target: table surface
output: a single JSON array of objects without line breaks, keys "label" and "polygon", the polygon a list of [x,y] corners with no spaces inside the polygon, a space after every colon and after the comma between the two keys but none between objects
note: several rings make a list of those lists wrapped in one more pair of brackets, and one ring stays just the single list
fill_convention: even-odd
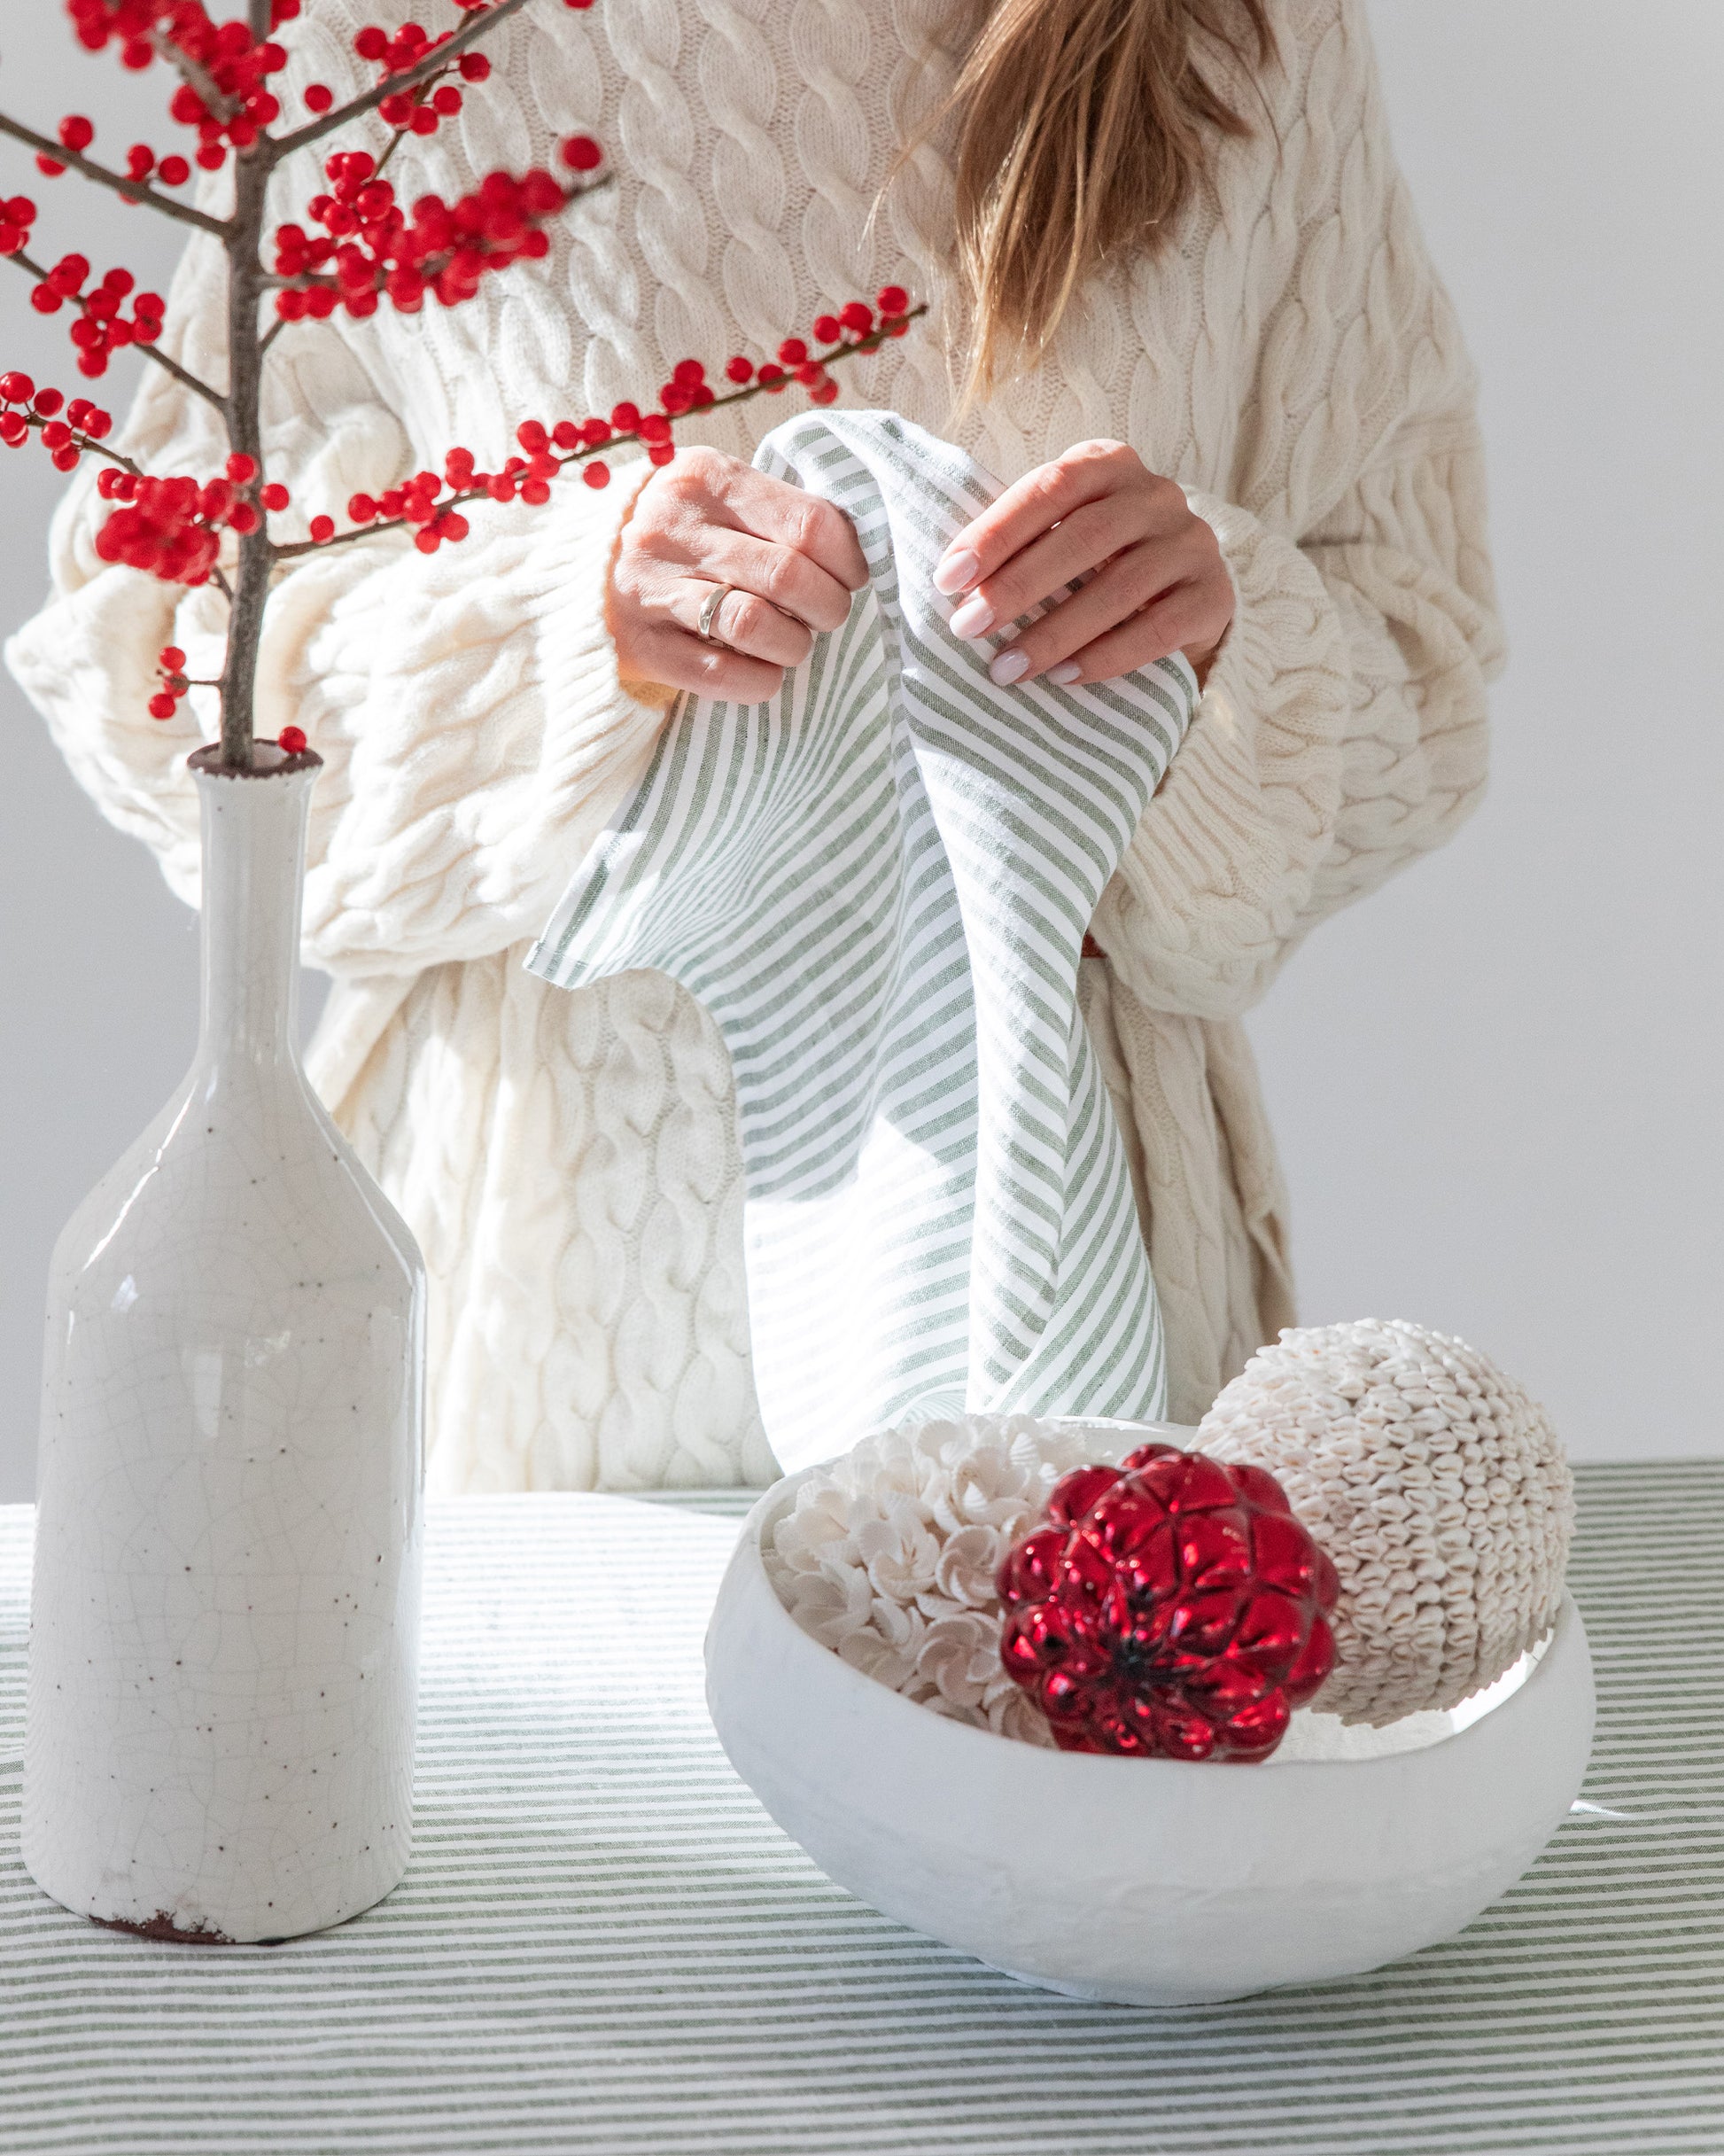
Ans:
[{"label": "table surface", "polygon": [[1069,2003],[1017,1983],[884,1919],[828,1883],[729,1771],[702,1703],[701,1633],[744,1499],[555,1495],[454,1500],[432,1508],[414,1864],[388,1901],[343,1929],[275,1948],[177,1949],[113,1934],[64,1912],[33,1888],[17,1854],[30,1513],[0,1507],[0,2150],[6,2152],[980,2152],[982,2156],[1194,2156],[1250,2151],[1288,2156],[1449,2156],[1537,2150],[1640,2156],[1724,2150],[1724,1815],[1719,1800],[1724,1749],[1724,1463],[1584,1468],[1574,1585],[1589,1628],[1601,1690],[1598,1740],[1583,1799],[1528,1878],[1461,1936],[1377,1974],[1215,2006],[1154,2011]]}]

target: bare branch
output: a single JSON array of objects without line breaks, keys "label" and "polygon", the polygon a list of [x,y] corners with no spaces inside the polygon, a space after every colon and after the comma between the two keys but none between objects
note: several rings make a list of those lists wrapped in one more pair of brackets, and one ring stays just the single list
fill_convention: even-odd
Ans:
[{"label": "bare branch", "polygon": [[[134,350],[169,374],[187,390],[201,397],[226,417],[228,406],[226,398],[155,346],[136,339],[132,345],[121,348]],[[50,272],[20,249],[7,258],[39,283],[45,282]],[[83,294],[68,295],[81,312],[88,312]]]},{"label": "bare branch", "polygon": [[260,137],[258,151],[273,166],[375,108],[385,98],[409,90],[447,66],[460,52],[489,34],[504,19],[526,4],[526,0],[496,0],[496,4],[483,13],[470,15],[466,23],[412,67],[385,79],[371,90],[284,136]]},{"label": "bare branch", "polygon": [[228,400],[155,345],[135,342],[130,347],[167,373],[190,393],[199,396],[226,418],[228,415]]},{"label": "bare branch", "polygon": [[391,138],[378,160],[371,176],[374,181],[380,178],[400,147],[405,136],[409,131],[406,128],[396,128],[392,134]]},{"label": "bare branch", "polygon": [[226,238],[228,224],[188,204],[174,200],[154,190],[147,182],[132,181],[0,113],[0,132],[132,201],[139,202],[169,218],[194,227],[219,239]]}]

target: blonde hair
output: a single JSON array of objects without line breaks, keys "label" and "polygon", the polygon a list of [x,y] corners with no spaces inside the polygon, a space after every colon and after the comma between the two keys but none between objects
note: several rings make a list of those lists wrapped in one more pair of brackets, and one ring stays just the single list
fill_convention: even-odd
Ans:
[{"label": "blonde hair", "polygon": [[1084,281],[1122,250],[1158,246],[1212,157],[1215,136],[1247,135],[1250,123],[1207,72],[1200,54],[1262,68],[1277,50],[1264,0],[963,0],[953,29],[975,37],[953,88],[929,126],[955,122],[957,267],[971,307],[967,393],[975,394],[1044,354]]}]

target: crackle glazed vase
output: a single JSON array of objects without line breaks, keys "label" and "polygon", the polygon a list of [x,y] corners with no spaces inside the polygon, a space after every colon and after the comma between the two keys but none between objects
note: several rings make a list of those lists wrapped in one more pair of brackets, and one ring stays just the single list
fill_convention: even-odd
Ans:
[{"label": "crackle glazed vase", "polygon": [[202,1024],[193,1067],[164,1112],[82,1205],[53,1255],[47,1329],[23,1800],[23,1857],[36,1883],[70,1910],[154,1937],[231,1942],[277,1940],[340,1923],[387,1894],[408,1859],[421,1560],[423,1269],[410,1234],[354,1157],[309,1087],[297,1047],[298,942],[307,811],[320,760],[260,743],[253,774],[224,773],[208,751],[193,758],[203,828]]}]

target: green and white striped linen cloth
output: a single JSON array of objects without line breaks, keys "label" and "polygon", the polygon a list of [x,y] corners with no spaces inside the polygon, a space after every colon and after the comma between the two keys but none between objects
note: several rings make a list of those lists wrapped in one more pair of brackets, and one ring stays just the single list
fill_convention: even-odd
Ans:
[{"label": "green and white striped linen cloth", "polygon": [[1376,1973],[1223,2004],[1159,2011],[1087,2004],[1031,1989],[886,1919],[841,1892],[774,1825],[725,1761],[703,1708],[701,1638],[747,1496],[668,1502],[573,1494],[444,1500],[431,1506],[413,1863],[396,1893],[349,1926],[279,1948],[182,1949],[115,1935],[58,1909],[31,1885],[18,1856],[29,1513],[0,1506],[0,2151],[16,2156],[1719,2156],[1724,2133],[1724,1467],[1583,1467],[1573,1584],[1596,1660],[1601,1715],[1581,1802],[1526,1878],[1460,1936]]},{"label": "green and white striped linen cloth", "polygon": [[853,519],[871,574],[843,628],[822,637],[773,702],[749,706],[683,699],[634,799],[590,852],[527,964],[566,988],[635,967],[672,974],[710,1009],[734,1070],[745,1184],[745,1243],[756,1381],[768,1437],[787,1471],[833,1456],[872,1426],[961,1409],[1158,1417],[1165,1392],[1161,1321],[1122,1142],[1076,998],[1081,945],[1097,903],[1192,718],[1197,683],[1183,656],[1099,687],[994,686],[983,649],[951,634],[931,573],[948,542],[998,491],[967,455],[889,413],[860,411],[798,416],[761,444],[757,466],[835,501]]}]

